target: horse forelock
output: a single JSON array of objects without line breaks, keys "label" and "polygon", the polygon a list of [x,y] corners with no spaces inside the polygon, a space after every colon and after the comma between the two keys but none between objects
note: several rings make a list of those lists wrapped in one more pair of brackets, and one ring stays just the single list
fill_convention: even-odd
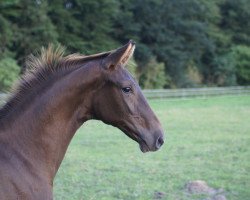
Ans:
[{"label": "horse forelock", "polygon": [[58,45],[59,46],[50,45],[46,48],[43,47],[39,53],[30,55],[26,60],[25,64],[26,68],[26,71],[14,85],[9,93],[9,97],[6,102],[4,106],[0,110],[0,121],[20,102],[33,91],[37,89],[44,84],[50,79],[53,79],[53,77],[60,72],[65,72],[76,69],[82,63],[96,59],[102,58],[108,56],[111,52],[105,52],[97,54],[89,55],[90,56],[82,55],[77,53],[64,56],[65,52],[65,47]]}]

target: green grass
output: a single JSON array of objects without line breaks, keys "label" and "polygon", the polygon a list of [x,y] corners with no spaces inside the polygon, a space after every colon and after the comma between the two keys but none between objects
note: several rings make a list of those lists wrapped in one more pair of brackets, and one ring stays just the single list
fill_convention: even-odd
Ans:
[{"label": "green grass", "polygon": [[210,186],[218,189],[222,187],[228,200],[250,200],[250,96],[241,96],[229,97],[225,96],[205,99],[175,100],[151,100],[150,104],[162,123],[166,134],[165,144],[159,152],[142,154],[137,144],[117,129],[97,121],[90,121],[83,125],[72,141],[54,183],[54,196],[56,200],[90,199],[105,200],[119,199],[134,200],[141,200],[154,199],[154,192],[165,192],[163,199],[172,200],[205,199],[204,195],[189,195],[185,190],[185,185],[188,181],[200,179],[206,181]]}]

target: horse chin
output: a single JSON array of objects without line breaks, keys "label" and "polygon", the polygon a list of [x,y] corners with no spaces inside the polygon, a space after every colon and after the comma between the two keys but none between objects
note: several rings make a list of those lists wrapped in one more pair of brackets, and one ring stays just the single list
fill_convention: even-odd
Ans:
[{"label": "horse chin", "polygon": [[147,144],[143,141],[139,142],[139,144],[140,150],[144,153],[148,153],[146,152],[152,151]]},{"label": "horse chin", "polygon": [[137,136],[140,134],[137,134],[133,131],[127,127],[125,126],[120,126],[119,129],[123,131],[127,136],[137,142],[138,142],[140,149],[143,153],[150,152],[148,151],[153,151],[155,150],[151,150],[147,144],[146,141],[144,141],[141,137]]},{"label": "horse chin", "polygon": [[139,144],[140,150],[144,153],[149,152],[149,149],[145,144],[141,143]]}]

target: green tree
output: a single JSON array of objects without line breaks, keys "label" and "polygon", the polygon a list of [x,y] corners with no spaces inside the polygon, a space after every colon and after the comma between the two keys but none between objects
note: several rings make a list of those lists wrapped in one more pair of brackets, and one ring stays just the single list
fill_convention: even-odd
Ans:
[{"label": "green tree", "polygon": [[1,59],[8,56],[13,56],[14,52],[11,52],[12,44],[13,46],[14,36],[14,26],[10,20],[17,16],[16,10],[17,0],[8,0],[6,1],[0,1],[0,46],[0,59]]},{"label": "green tree", "polygon": [[114,38],[122,43],[126,43],[129,39],[132,39],[138,42],[140,41],[140,34],[139,36],[141,26],[135,19],[135,8],[136,10],[135,0],[121,0],[119,1],[118,2],[118,10],[114,13],[116,13],[113,19],[114,19],[114,24],[112,33],[111,33],[113,38]]},{"label": "green tree", "polygon": [[17,64],[15,60],[10,58],[5,58],[1,60],[0,61],[0,91],[2,91],[6,92],[12,85],[15,80],[18,79],[19,74],[20,72],[20,68]]},{"label": "green tree", "polygon": [[0,44],[1,42],[0,49],[0,58],[7,54],[8,54],[10,46],[11,46],[12,37],[13,33],[10,27],[10,25],[9,21],[7,21],[0,13]]},{"label": "green tree", "polygon": [[[140,71],[146,70],[145,65],[154,55],[157,59],[165,63],[165,70],[167,74],[169,74],[174,85],[178,87],[184,87],[189,85],[191,80],[187,78],[186,73],[188,64],[192,59],[200,69],[198,70],[202,71],[204,66],[202,62],[202,57],[205,52],[215,52],[215,40],[209,36],[209,31],[213,28],[211,24],[215,20],[219,21],[220,17],[218,8],[214,2],[209,3],[205,1],[190,0],[182,1],[145,0],[133,0],[133,6],[127,6],[127,8],[122,21],[127,21],[125,16],[129,16],[128,21],[133,21],[133,30],[138,42],[135,58],[139,64]],[[126,26],[122,26],[124,30],[119,34],[125,37],[131,33],[131,28]],[[133,18],[128,14],[133,13]]]},{"label": "green tree", "polygon": [[164,64],[164,71],[167,81],[171,77],[170,83],[166,82],[165,87],[194,87],[204,85],[236,85],[235,80],[240,84],[248,84],[248,49],[250,45],[250,8],[249,0],[210,0],[180,0],[176,1],[154,0],[101,0],[97,1],[87,0],[69,0],[65,1],[57,0],[8,0],[0,2],[0,59],[9,57],[16,59],[20,65],[27,55],[50,43],[60,43],[66,46],[70,52],[79,52],[89,54],[109,50],[127,42],[131,38],[137,42],[137,47],[134,55],[136,66],[136,77],[142,76],[139,81],[143,84],[149,81],[147,73],[152,73],[149,65],[154,59]]},{"label": "green tree", "polygon": [[215,73],[215,84],[219,86],[229,86],[236,85],[236,76],[235,59],[231,52],[228,53],[218,57],[213,61],[216,62],[217,69]]},{"label": "green tree", "polygon": [[231,36],[232,40],[233,43],[245,45],[250,45],[250,24],[249,20],[250,16],[250,4],[249,0],[236,0],[238,1],[232,0],[225,0],[220,6],[222,17],[223,15],[220,26],[227,34]]},{"label": "green tree", "polygon": [[59,33],[58,36],[58,41],[62,44],[67,47],[67,49],[73,52],[82,50],[84,48],[86,41],[84,41],[81,37],[81,32],[83,31],[81,28],[83,22],[80,21],[73,16],[78,12],[77,9],[77,5],[73,4],[73,1],[52,0],[48,2],[48,15],[56,28],[57,33]]},{"label": "green tree", "polygon": [[54,43],[58,41],[57,40],[58,35],[54,26],[51,21],[47,15],[48,10],[47,9],[47,1],[22,0],[19,0],[17,6],[16,13],[17,11],[17,16],[12,19],[12,23],[16,26],[15,33],[15,39],[14,44],[12,48],[16,53],[16,57],[19,63],[23,63],[26,56],[35,51],[39,50],[42,46],[46,46],[50,43]]},{"label": "green tree", "polygon": [[236,68],[237,82],[242,85],[249,85],[250,83],[250,47],[248,46],[239,45],[232,48],[233,56],[234,54]]},{"label": "green tree", "polygon": [[59,0],[50,0],[49,3],[49,15],[51,19],[55,25],[59,34],[59,42],[68,47],[72,51],[79,51],[88,54],[104,51],[114,48],[118,44],[111,36],[113,24],[113,18],[117,11],[117,7],[118,3],[112,0],[102,0],[98,1],[86,0],[73,0],[64,2]]}]

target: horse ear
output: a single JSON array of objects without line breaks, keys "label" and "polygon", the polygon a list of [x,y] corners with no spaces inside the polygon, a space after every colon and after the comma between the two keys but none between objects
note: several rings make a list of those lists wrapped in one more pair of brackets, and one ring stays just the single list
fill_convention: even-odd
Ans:
[{"label": "horse ear", "polygon": [[103,60],[102,65],[104,68],[105,69],[109,70],[113,70],[117,68],[118,67],[124,67],[127,63],[130,58],[133,54],[135,47],[135,42],[131,40],[127,43],[127,44],[113,51]]}]

